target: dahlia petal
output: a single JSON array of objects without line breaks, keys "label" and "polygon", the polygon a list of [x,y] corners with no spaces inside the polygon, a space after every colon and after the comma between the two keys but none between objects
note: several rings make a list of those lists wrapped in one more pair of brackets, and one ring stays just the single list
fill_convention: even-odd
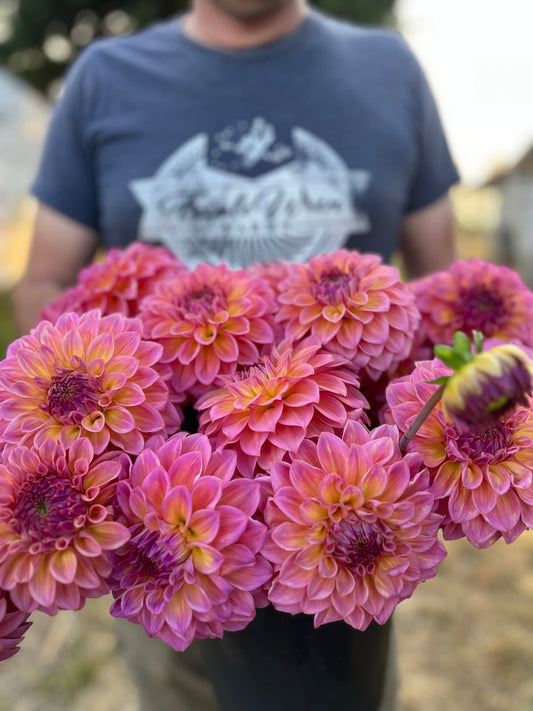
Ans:
[{"label": "dahlia petal", "polygon": [[183,590],[184,599],[190,606],[193,610],[200,612],[208,612],[211,608],[211,604],[205,592],[197,585],[184,585]]},{"label": "dahlia petal", "polygon": [[220,552],[212,548],[196,546],[192,548],[192,553],[194,566],[200,573],[211,574],[220,568],[223,563],[224,557]]},{"label": "dahlia petal", "polygon": [[450,495],[451,492],[460,480],[461,474],[460,464],[458,462],[446,461],[439,468],[431,486],[431,490],[435,497],[440,499]]},{"label": "dahlia petal", "polygon": [[494,535],[494,529],[482,516],[478,516],[473,519],[462,524],[462,530],[468,541],[478,548],[485,548],[492,544],[492,539]]},{"label": "dahlia petal", "polygon": [[125,591],[122,596],[121,603],[122,610],[126,618],[135,619],[142,609],[144,602],[144,588],[141,586],[136,586]]},{"label": "dahlia petal", "polygon": [[96,557],[102,555],[102,548],[90,534],[82,530],[74,539],[73,543],[76,550],[79,554],[85,557]]},{"label": "dahlia petal", "polygon": [[49,571],[48,564],[43,561],[37,568],[33,577],[28,584],[28,590],[30,595],[38,604],[44,608],[48,608],[53,606],[56,588],[56,581]]},{"label": "dahlia petal", "polygon": [[255,514],[259,501],[259,488],[254,480],[238,479],[229,482],[224,488],[220,501],[221,504],[229,504],[233,507],[238,509],[244,513],[249,517]]},{"label": "dahlia petal", "polygon": [[462,485],[470,489],[474,490],[479,487],[483,480],[483,472],[480,467],[479,467],[474,464],[470,466],[466,467],[462,470]]},{"label": "dahlia petal", "polygon": [[452,491],[449,498],[449,511],[453,522],[458,523],[463,523],[474,518],[478,514],[472,499],[472,494],[470,490],[457,486]]},{"label": "dahlia petal", "polygon": [[248,426],[253,430],[259,432],[275,432],[278,421],[283,410],[283,406],[282,402],[275,402],[272,406],[266,407],[254,407],[251,409],[248,421]]},{"label": "dahlia petal", "polygon": [[505,467],[497,464],[491,464],[488,468],[485,474],[486,477],[491,486],[497,494],[502,495],[509,491],[511,480],[509,472]]},{"label": "dahlia petal", "polygon": [[[217,510],[219,518],[219,523],[216,535],[216,542],[217,548],[225,548],[241,538],[248,522],[248,514],[229,506],[219,506]],[[255,482],[251,481],[249,482],[255,485]]]},{"label": "dahlia petal", "polygon": [[298,525],[288,522],[284,522],[272,531],[272,539],[282,548],[288,550],[300,550],[306,546],[305,529],[303,526]]},{"label": "dahlia petal", "polygon": [[136,427],[136,422],[129,410],[121,407],[117,407],[113,408],[110,408],[105,411],[105,416],[106,424],[115,432],[121,434],[130,432]]},{"label": "dahlia petal", "polygon": [[220,515],[217,511],[209,510],[200,510],[193,513],[190,519],[187,533],[189,542],[192,543],[199,541],[206,544],[212,542],[217,535],[219,529]]},{"label": "dahlia petal", "polygon": [[[111,359],[114,353],[114,341],[113,336],[109,333],[101,333],[90,342],[87,348],[86,357],[88,361],[95,359],[100,359],[106,362]],[[78,353],[77,355],[82,355]]]},{"label": "dahlia petal", "polygon": [[[303,523],[302,514],[306,520],[313,520],[318,508],[322,514],[317,517],[323,519],[325,510],[317,500],[306,501],[302,502],[301,496],[291,487],[286,487],[277,491],[276,500],[276,504],[280,511],[289,519],[297,523]],[[304,509],[311,504],[311,510],[309,513]]]},{"label": "dahlia petal", "polygon": [[[147,499],[156,507],[161,507],[169,489],[170,484],[168,475],[162,466],[155,466],[146,476],[142,484],[143,488],[143,492]],[[175,522],[168,519],[165,519],[170,522]]]},{"label": "dahlia petal", "polygon": [[355,349],[360,341],[363,330],[363,324],[357,318],[357,314],[353,314],[354,318],[344,318],[340,327],[337,333],[337,339],[340,345],[344,348],[351,350]]},{"label": "dahlia petal", "polygon": [[255,431],[248,429],[244,429],[241,434],[239,444],[245,454],[253,456],[258,456],[261,450],[261,447],[267,438],[267,432]]},{"label": "dahlia petal", "polygon": [[348,457],[346,459],[344,476],[347,484],[350,485],[360,485],[363,474],[371,468],[373,463],[371,459],[362,447],[351,447],[348,453]]},{"label": "dahlia petal", "polygon": [[185,598],[184,591],[180,589],[174,596],[167,605],[165,609],[165,618],[168,624],[174,629],[181,634],[184,634],[190,627],[192,619],[192,610]]},{"label": "dahlia petal", "polygon": [[120,523],[110,521],[101,523],[89,529],[88,529],[90,533],[100,546],[105,550],[113,550],[118,548],[128,541],[131,535],[128,529]]},{"label": "dahlia petal", "polygon": [[339,570],[338,566],[335,560],[332,556],[323,556],[320,560],[318,566],[318,572],[321,577],[328,578],[336,578]]},{"label": "dahlia petal", "polygon": [[213,347],[216,354],[219,359],[225,362],[231,363],[238,360],[239,352],[237,341],[231,334],[224,331],[219,331],[213,343]]},{"label": "dahlia petal", "polygon": [[189,524],[192,511],[191,496],[189,492],[185,486],[177,486],[166,495],[161,505],[161,513],[165,521],[174,525],[187,525]]},{"label": "dahlia petal", "polygon": [[202,346],[198,341],[191,339],[186,339],[182,344],[178,350],[177,357],[181,363],[186,364],[192,363],[198,355]]},{"label": "dahlia petal", "polygon": [[[351,595],[355,588],[355,581],[352,572],[343,567],[339,567],[336,579],[336,588],[339,594],[343,596]],[[363,600],[356,600],[357,604],[362,604]]]},{"label": "dahlia petal", "polygon": [[348,455],[348,448],[344,442],[337,437],[328,433],[324,433],[319,438],[317,446],[317,452],[321,465],[326,472],[337,473],[342,473],[345,467],[345,463]]},{"label": "dahlia petal", "polygon": [[268,439],[270,443],[283,450],[290,452],[296,452],[305,436],[305,431],[303,427],[296,427],[284,425],[279,425],[274,433],[272,433]]},{"label": "dahlia petal", "polygon": [[[295,558],[295,564],[304,569],[316,569],[323,555],[323,546],[319,545],[309,545],[299,551]],[[310,592],[311,598],[316,596]]]},{"label": "dahlia petal", "polygon": [[289,565],[287,560],[280,569],[279,577],[279,581],[288,588],[302,588],[307,586],[312,578],[314,573],[314,569],[304,569],[297,566],[291,561]]},{"label": "dahlia petal", "polygon": [[144,402],[145,403],[128,408],[130,416],[133,418],[134,424],[141,432],[156,432],[162,429],[166,425],[160,413],[151,404]]},{"label": "dahlia petal", "polygon": [[84,344],[78,330],[71,330],[63,336],[61,344],[63,353],[68,363],[72,363],[74,358],[80,358],[85,361]]},{"label": "dahlia petal", "polygon": [[204,347],[200,349],[194,362],[194,372],[199,382],[205,385],[209,385],[213,382],[219,371],[220,367],[220,361],[214,352],[208,347]]},{"label": "dahlia petal", "polygon": [[379,497],[386,488],[388,479],[388,473],[383,467],[377,466],[371,466],[363,476],[360,485],[362,492],[367,500]]},{"label": "dahlia petal", "polygon": [[75,554],[72,550],[66,550],[62,551],[56,551],[50,558],[49,565],[51,574],[59,583],[63,583],[67,585],[73,582],[76,576],[77,564],[77,558]]},{"label": "dahlia petal", "polygon": [[352,597],[339,595],[339,594],[335,589],[331,596],[331,600],[336,611],[341,619],[344,619],[352,613],[356,604],[354,599]]},{"label": "dahlia petal", "polygon": [[497,494],[487,480],[483,480],[478,487],[472,490],[472,495],[473,501],[479,513],[486,514],[494,508],[497,498]]},{"label": "dahlia petal", "polygon": [[108,393],[120,390],[127,382],[126,376],[122,373],[118,372],[114,372],[110,373],[106,373],[101,380],[103,392]]},{"label": "dahlia petal", "polygon": [[[135,455],[139,455],[143,451],[144,445],[144,439],[141,433],[137,429],[127,433],[115,433],[107,429],[100,433],[97,434],[107,434],[107,442],[110,442],[117,449],[121,450],[125,453]],[[95,439],[93,436],[92,440],[95,444]]]},{"label": "dahlia petal", "polygon": [[517,523],[520,517],[521,508],[520,507],[520,501],[513,490],[509,490],[506,494],[498,496],[493,509],[485,514],[485,518],[497,531],[507,531],[513,528]]},{"label": "dahlia petal", "polygon": [[317,497],[324,474],[320,469],[311,466],[297,459],[290,468],[290,478],[293,485],[298,492],[304,497]]}]

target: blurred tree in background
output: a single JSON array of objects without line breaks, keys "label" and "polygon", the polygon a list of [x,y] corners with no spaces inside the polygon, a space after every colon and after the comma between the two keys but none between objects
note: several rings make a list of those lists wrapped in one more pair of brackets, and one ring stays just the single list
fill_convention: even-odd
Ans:
[{"label": "blurred tree in background", "polygon": [[[167,17],[188,7],[188,0],[0,0],[0,62],[25,79],[39,90],[52,96],[56,93],[60,79],[68,65],[80,50],[96,37],[127,34],[157,19]],[[335,15],[365,24],[381,24],[390,20],[394,0],[314,0],[313,4],[318,8]]]}]

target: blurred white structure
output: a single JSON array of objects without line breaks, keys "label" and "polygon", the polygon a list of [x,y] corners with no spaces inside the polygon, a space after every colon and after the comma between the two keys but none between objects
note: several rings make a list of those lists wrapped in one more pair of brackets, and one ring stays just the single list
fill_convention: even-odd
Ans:
[{"label": "blurred white structure", "polygon": [[0,67],[0,289],[8,288],[18,276],[27,252],[28,242],[27,230],[21,228],[21,220],[27,219],[27,208],[23,205],[35,172],[50,114],[50,106],[40,94],[5,69]]},{"label": "blurred white structure", "polygon": [[515,269],[529,286],[533,288],[533,144],[522,158],[510,169],[496,176],[487,185],[498,189],[501,195],[501,209],[500,222],[497,230],[495,248],[498,261],[506,264]]}]

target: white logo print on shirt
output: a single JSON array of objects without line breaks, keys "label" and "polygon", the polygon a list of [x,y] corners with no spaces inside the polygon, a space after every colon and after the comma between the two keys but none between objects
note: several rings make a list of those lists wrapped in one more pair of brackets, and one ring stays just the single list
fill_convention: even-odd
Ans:
[{"label": "white logo print on shirt", "polygon": [[[350,234],[370,231],[367,215],[355,206],[355,198],[368,187],[370,172],[362,170],[351,170],[337,153],[322,140],[301,128],[295,127],[292,132],[292,149],[278,142],[272,125],[258,116],[246,132],[230,126],[216,135],[210,155],[208,134],[198,134],[180,147],[163,163],[152,178],[131,181],[130,188],[143,209],[139,230],[139,239],[162,244],[176,254],[191,268],[202,262],[214,264],[225,263],[232,268],[240,268],[256,262],[279,260],[302,262],[319,253],[331,252],[341,247]],[[250,177],[238,174],[239,167],[250,168],[261,162],[271,163],[276,166],[259,176]]]}]

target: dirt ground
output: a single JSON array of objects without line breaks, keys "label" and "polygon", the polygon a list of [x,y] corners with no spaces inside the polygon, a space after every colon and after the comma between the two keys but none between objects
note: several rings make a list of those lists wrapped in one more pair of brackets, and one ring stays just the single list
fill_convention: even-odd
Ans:
[{"label": "dirt ground", "polygon": [[[449,557],[440,565],[438,576],[419,587],[411,599],[402,603],[395,614],[399,653],[401,711],[531,711],[533,707],[533,534],[529,532],[511,546],[500,543],[486,551],[477,551],[463,541],[449,543]],[[108,613],[109,599],[90,600],[82,612],[62,612],[54,618],[36,614],[34,624],[27,634],[20,653],[0,665],[0,711],[139,711],[137,696],[129,671],[117,651],[112,620]]]}]

